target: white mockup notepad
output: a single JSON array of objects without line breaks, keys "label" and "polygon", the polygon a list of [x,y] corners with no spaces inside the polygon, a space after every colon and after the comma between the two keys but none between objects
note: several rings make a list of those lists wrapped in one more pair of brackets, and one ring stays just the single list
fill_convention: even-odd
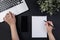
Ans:
[{"label": "white mockup notepad", "polygon": [[45,21],[47,21],[47,16],[32,16],[32,38],[47,38],[47,32],[45,24]]}]

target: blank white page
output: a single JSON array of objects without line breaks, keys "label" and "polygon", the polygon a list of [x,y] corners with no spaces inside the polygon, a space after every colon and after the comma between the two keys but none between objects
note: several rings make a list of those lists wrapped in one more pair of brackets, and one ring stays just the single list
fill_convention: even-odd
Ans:
[{"label": "blank white page", "polygon": [[45,21],[47,21],[47,16],[32,16],[32,38],[47,38],[47,32],[45,24]]}]

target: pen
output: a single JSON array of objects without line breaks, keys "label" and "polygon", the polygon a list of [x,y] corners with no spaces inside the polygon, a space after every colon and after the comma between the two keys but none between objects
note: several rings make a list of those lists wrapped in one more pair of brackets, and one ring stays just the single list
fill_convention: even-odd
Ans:
[{"label": "pen", "polygon": [[[52,27],[54,28],[52,29],[55,29],[53,24],[52,26],[50,23],[47,24]],[[46,20],[45,22],[47,22]]]}]

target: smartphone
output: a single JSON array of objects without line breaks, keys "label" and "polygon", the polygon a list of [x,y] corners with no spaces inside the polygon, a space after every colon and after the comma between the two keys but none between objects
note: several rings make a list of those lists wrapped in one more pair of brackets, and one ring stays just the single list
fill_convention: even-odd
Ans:
[{"label": "smartphone", "polygon": [[28,16],[21,16],[21,32],[28,32]]}]

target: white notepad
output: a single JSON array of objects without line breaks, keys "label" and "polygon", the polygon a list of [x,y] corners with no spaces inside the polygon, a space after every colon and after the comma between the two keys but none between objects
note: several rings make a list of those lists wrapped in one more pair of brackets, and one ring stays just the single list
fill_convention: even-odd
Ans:
[{"label": "white notepad", "polygon": [[32,16],[32,38],[47,38],[47,32],[46,28],[44,20],[45,21],[47,21],[47,16]]}]

